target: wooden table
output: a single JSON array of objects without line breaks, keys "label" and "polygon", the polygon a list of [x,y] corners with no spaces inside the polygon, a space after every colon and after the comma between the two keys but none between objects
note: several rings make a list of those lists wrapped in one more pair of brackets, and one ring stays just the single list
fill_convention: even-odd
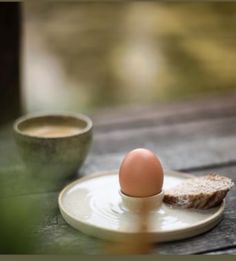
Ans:
[{"label": "wooden table", "polygon": [[[94,123],[94,137],[93,144],[90,154],[79,175],[88,175],[94,172],[114,169],[118,169],[124,154],[133,149],[139,147],[149,148],[160,156],[165,166],[169,168],[199,175],[215,172],[230,177],[236,182],[236,95],[221,97],[208,97],[203,100],[148,106],[131,107],[103,110],[92,116]],[[56,253],[101,254],[108,243],[89,237],[75,230],[66,224],[60,214],[57,207],[57,199],[60,188],[54,188],[40,194],[35,188],[27,188],[19,186],[23,168],[18,158],[10,130],[11,124],[1,129],[0,136],[0,177],[8,177],[4,179],[5,190],[1,195],[6,199],[10,197],[30,199],[36,204],[43,202],[48,211],[42,221],[39,229],[33,228],[35,236],[41,238],[41,243],[37,245],[35,253]],[[236,254],[236,189],[234,188],[228,195],[226,201],[226,207],[223,220],[209,232],[189,239],[167,243],[157,244],[153,251],[154,253],[165,254]]]}]

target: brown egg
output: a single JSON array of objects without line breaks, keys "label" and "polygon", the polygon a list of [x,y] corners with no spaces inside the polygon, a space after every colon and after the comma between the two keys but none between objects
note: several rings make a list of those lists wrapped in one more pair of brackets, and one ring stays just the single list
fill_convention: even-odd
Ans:
[{"label": "brown egg", "polygon": [[119,172],[119,179],[121,190],[126,195],[133,197],[147,197],[152,196],[161,192],[164,178],[163,169],[161,165],[160,161],[155,154],[148,150],[140,148],[129,152],[122,161]]}]

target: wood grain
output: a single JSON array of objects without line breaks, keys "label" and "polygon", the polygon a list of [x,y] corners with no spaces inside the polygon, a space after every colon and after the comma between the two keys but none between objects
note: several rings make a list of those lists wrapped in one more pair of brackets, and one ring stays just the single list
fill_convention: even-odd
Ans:
[{"label": "wood grain", "polygon": [[150,149],[159,155],[164,165],[169,168],[178,169],[191,169],[201,167],[206,167],[210,165],[231,164],[236,163],[236,156],[234,152],[236,145],[236,136],[234,135],[236,127],[236,117],[226,118],[179,124],[161,127],[148,127],[132,130],[118,130],[111,133],[107,133],[95,134],[93,146],[89,157],[81,172],[87,174],[93,171],[105,169],[118,168],[124,155],[130,150],[140,147],[144,147]]},{"label": "wood grain", "polygon": [[204,253],[205,252],[199,254],[214,255],[233,255],[231,254],[235,255],[236,253],[236,244],[235,246],[219,250],[215,250],[214,252],[214,250],[209,252],[208,251]]},{"label": "wood grain", "polygon": [[95,124],[96,132],[112,131],[119,129],[132,129],[150,126],[158,126],[169,125],[177,123],[181,123],[206,119],[218,118],[236,116],[236,94],[230,96],[226,95],[227,96],[214,97],[214,99],[209,99],[209,97],[194,100],[178,102],[174,102],[166,104],[154,104],[151,106],[134,106],[122,107],[114,109],[105,109],[101,110],[95,114],[91,115]]}]

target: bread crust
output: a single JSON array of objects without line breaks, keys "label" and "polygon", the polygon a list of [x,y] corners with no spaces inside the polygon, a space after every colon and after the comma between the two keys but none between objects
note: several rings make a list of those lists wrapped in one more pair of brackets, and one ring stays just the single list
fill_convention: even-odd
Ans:
[{"label": "bread crust", "polygon": [[222,176],[213,174],[208,174],[210,175],[200,177],[192,178],[185,181],[177,186],[165,191],[164,202],[171,205],[184,208],[204,209],[208,209],[216,206],[220,204],[234,184],[230,178]]}]

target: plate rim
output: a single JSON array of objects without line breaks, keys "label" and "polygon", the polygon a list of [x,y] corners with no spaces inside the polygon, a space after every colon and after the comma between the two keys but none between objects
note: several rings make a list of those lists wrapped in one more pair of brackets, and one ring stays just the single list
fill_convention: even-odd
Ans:
[{"label": "plate rim", "polygon": [[[99,234],[99,238],[108,239],[108,236],[100,236],[99,230],[105,234],[116,233],[117,237],[122,236],[133,236],[138,234],[137,232],[133,232],[117,231],[113,229],[106,228],[102,228],[94,224],[89,224],[77,219],[73,214],[68,214],[63,205],[62,200],[64,193],[76,184],[98,177],[116,175],[118,175],[118,170],[114,170],[100,171],[95,172],[86,176],[79,178],[68,184],[63,188],[59,194],[58,199],[58,205],[61,213],[66,222],[73,227],[78,230],[92,236],[98,237],[97,234]],[[200,234],[209,230],[219,223],[223,215],[224,210],[225,206],[225,200],[218,206],[217,211],[207,218],[201,221],[194,224],[193,226],[166,230],[157,232],[158,231],[148,232],[151,236],[159,235],[161,236],[165,235],[183,233],[183,238],[181,236],[176,239],[173,237],[169,240],[159,240],[162,242],[169,241],[187,238]],[[197,176],[184,172],[176,171],[175,170],[165,169],[166,175],[171,176],[177,176],[184,177],[187,179]],[[184,236],[187,232],[193,232],[188,236]],[[95,229],[99,231],[94,231],[91,233],[87,232]],[[199,227],[200,232],[196,231]],[[72,224],[74,223],[78,224],[79,226]],[[80,229],[82,225],[84,228]],[[115,240],[117,238],[111,237]],[[157,239],[153,241],[158,241]]]}]

